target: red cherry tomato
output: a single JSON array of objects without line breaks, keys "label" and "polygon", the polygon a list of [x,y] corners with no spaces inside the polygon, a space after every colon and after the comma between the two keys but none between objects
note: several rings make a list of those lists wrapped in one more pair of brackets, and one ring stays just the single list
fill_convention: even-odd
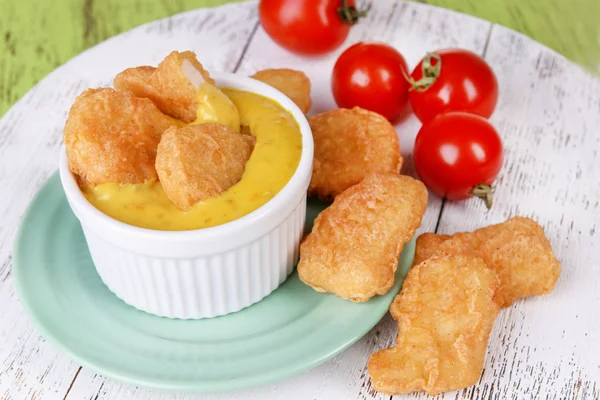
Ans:
[{"label": "red cherry tomato", "polygon": [[410,100],[414,112],[423,123],[430,120],[436,116],[451,111],[463,111],[489,118],[493,112],[498,98],[498,82],[490,66],[478,55],[468,51],[459,49],[447,49],[428,54],[415,68],[410,77],[414,87],[410,92]]},{"label": "red cherry tomato", "polygon": [[476,115],[463,112],[452,112],[439,116],[423,125],[417,136],[413,155],[416,169],[422,181],[437,195],[452,200],[459,200],[474,196],[485,198],[487,206],[491,207],[491,185],[497,176],[501,168],[503,160],[503,148],[501,140],[493,126],[484,118]]},{"label": "red cherry tomato", "polygon": [[259,16],[262,27],[273,40],[281,46],[292,52],[304,55],[317,55],[329,52],[340,46],[347,37],[350,27],[357,22],[360,17],[364,16],[366,11],[358,11],[355,7],[355,0],[261,0],[259,6]]},{"label": "red cherry tomato", "polygon": [[334,97],[338,106],[342,108],[351,108],[356,106],[379,113],[389,120],[397,118],[408,101],[408,91],[409,85],[404,76],[408,69],[406,62],[401,54],[393,48],[385,44],[360,42],[350,47],[341,54],[334,67],[332,78],[332,88]]}]

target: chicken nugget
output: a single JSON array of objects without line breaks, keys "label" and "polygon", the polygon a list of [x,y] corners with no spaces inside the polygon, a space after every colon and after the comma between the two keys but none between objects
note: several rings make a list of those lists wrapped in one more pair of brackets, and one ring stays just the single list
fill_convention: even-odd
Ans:
[{"label": "chicken nugget", "polygon": [[[156,70],[156,67],[146,66],[141,66],[139,67],[126,69],[120,73],[114,78],[113,83],[116,90],[131,93],[138,97],[146,98],[152,100],[157,106],[161,103],[160,98],[160,94],[150,83],[152,76]],[[159,107],[163,112],[165,111]]]},{"label": "chicken nugget", "polygon": [[309,195],[315,195],[325,200],[335,197],[351,186],[358,183],[371,173],[399,172],[402,164],[402,157],[400,153],[399,140],[394,128],[387,119],[376,113],[356,107],[352,109],[338,109],[312,116],[307,118],[312,130],[314,142],[314,157],[312,178],[308,189]]},{"label": "chicken nugget", "polygon": [[198,61],[194,52],[188,51],[183,52],[173,51],[156,68],[145,66],[128,69],[118,74],[113,81],[116,90],[130,92],[136,96],[151,99],[163,113],[187,123],[193,122],[196,118],[196,112],[198,107],[197,90],[201,83],[206,82],[214,86],[215,82],[208,73]]},{"label": "chicken nugget", "polygon": [[452,237],[449,235],[445,235],[430,233],[422,233],[417,239],[414,258],[413,259],[413,265],[417,265],[426,260],[436,255],[440,245],[447,240]]},{"label": "chicken nugget", "polygon": [[84,185],[95,185],[103,183],[140,183],[157,179],[157,174],[154,165],[157,148],[162,132],[180,122],[161,113],[150,100],[136,97],[129,93],[118,92],[109,88],[89,89],[77,97],[71,108],[64,129],[64,142],[71,171],[78,176],[78,181]]},{"label": "chicken nugget", "polygon": [[309,78],[303,72],[290,69],[264,69],[255,73],[251,78],[261,81],[273,87],[281,92],[291,99],[300,109],[305,115],[313,104],[310,96],[311,84]]},{"label": "chicken nugget", "polygon": [[496,271],[500,279],[501,284],[497,294],[496,299],[502,307],[510,306],[516,299],[533,295],[543,295],[551,292],[557,281],[561,270],[560,264],[554,255],[549,241],[546,236],[542,227],[530,218],[515,217],[505,222],[478,229],[473,232],[459,233],[449,236],[445,235],[423,234],[417,241],[415,263],[422,260],[435,255],[468,253],[480,257],[488,266]]},{"label": "chicken nugget", "polygon": [[180,209],[187,210],[197,202],[208,198],[217,196],[239,181],[242,177],[246,163],[253,149],[255,140],[254,136],[240,134],[235,132],[223,125],[215,123],[192,125],[181,128],[170,128],[163,135],[158,146],[158,151],[156,159],[156,169],[162,185],[169,199]]},{"label": "chicken nugget", "polygon": [[338,196],[333,203],[317,217],[311,233],[305,238],[300,248],[300,259],[297,269],[301,280],[320,292],[328,292],[355,302],[365,302],[374,296],[386,293],[393,285],[399,257],[405,243],[410,241],[420,224],[427,205],[427,190],[421,182],[409,177],[391,173],[370,175],[360,183],[350,188]]},{"label": "chicken nugget", "polygon": [[398,334],[395,346],[372,354],[367,365],[372,384],[376,390],[391,394],[409,393],[415,391],[425,391],[431,395],[460,389],[477,383],[481,375],[488,341],[499,307],[493,298],[499,284],[496,272],[486,267],[481,259],[464,255],[453,255],[441,257],[433,257],[410,269],[399,294],[391,307],[398,321]]}]

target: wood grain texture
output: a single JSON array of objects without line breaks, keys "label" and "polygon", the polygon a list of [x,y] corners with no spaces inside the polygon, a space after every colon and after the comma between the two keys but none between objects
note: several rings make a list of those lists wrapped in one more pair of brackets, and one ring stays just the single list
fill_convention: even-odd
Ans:
[{"label": "wood grain texture", "polygon": [[167,0],[157,1],[135,0],[63,0],[51,1],[26,0],[20,1],[0,0],[0,117],[35,84],[52,71],[76,55],[108,38],[150,21],[201,7],[210,7],[240,0]]},{"label": "wood grain texture", "polygon": [[596,310],[600,302],[598,287],[600,252],[596,246],[600,221],[600,187],[597,176],[600,165],[598,154],[600,147],[600,82],[553,52],[515,32],[495,26],[485,55],[501,83],[499,104],[491,120],[501,133],[505,148],[505,161],[496,190],[496,204],[491,212],[486,212],[477,201],[446,203],[439,225],[439,233],[448,233],[474,229],[518,215],[532,217],[543,226],[562,265],[561,277],[551,295],[524,299],[501,311],[491,336],[485,372],[478,387],[461,392],[460,398],[469,398],[473,395],[505,399],[535,398],[554,399],[597,399],[600,395],[600,360],[595,347],[599,341],[600,316]]},{"label": "wood grain texture", "polygon": [[[208,7],[240,0],[167,0],[157,1],[135,0],[56,0],[51,2],[35,0],[0,0],[0,117],[28,90],[48,73],[82,51],[112,36],[147,22],[181,12],[203,7]],[[524,33],[556,50],[593,71],[600,72],[600,26],[597,22],[597,17],[600,13],[600,2],[596,0],[501,0],[492,1],[470,0],[416,0],[470,14],[511,28]]]},{"label": "wood grain texture", "polygon": [[197,52],[200,59],[208,69],[231,71],[235,68],[248,41],[257,26],[256,8],[253,3],[240,6],[234,5],[219,9],[207,9],[162,20],[116,37],[91,50],[97,59],[93,61],[84,53],[43,80],[0,120],[0,189],[2,195],[0,201],[0,305],[0,399],[63,399],[79,367],[46,344],[26,318],[17,299],[11,275],[11,252],[16,228],[25,208],[37,190],[56,168],[58,153],[62,140],[62,129],[69,109],[75,97],[86,88],[110,85],[115,74],[132,65],[156,64],[173,49],[190,49]]},{"label": "wood grain texture", "polygon": [[[600,147],[600,83],[560,56],[521,35],[474,18],[418,4],[377,0],[368,19],[354,28],[345,46],[362,39],[385,40],[399,49],[413,67],[426,50],[456,45],[485,55],[499,77],[501,98],[492,120],[503,136],[507,159],[499,183],[495,208],[488,213],[480,202],[446,203],[442,211],[440,199],[432,197],[420,232],[437,228],[443,233],[474,228],[506,219],[510,215],[534,216],[546,228],[558,256],[563,263],[563,274],[552,296],[523,300],[503,312],[495,324],[482,381],[473,388],[439,397],[451,399],[515,399],[548,398],[552,399],[599,398],[600,370],[598,358],[590,355],[599,339],[600,316],[592,310],[600,304],[596,282],[600,277],[600,252],[593,247],[600,220],[600,187],[592,175],[600,166],[597,152]],[[370,352],[393,345],[397,324],[387,315],[367,336],[338,357],[308,372],[268,386],[231,393],[206,395],[152,391],[114,382],[78,366],[53,350],[33,329],[19,306],[10,274],[13,236],[25,207],[37,189],[55,169],[65,116],[75,96],[89,86],[108,85],[116,72],[131,65],[155,64],[171,49],[194,49],[208,68],[250,74],[259,68],[285,66],[304,69],[313,81],[314,113],[334,106],[329,87],[329,75],[337,54],[307,62],[277,48],[256,24],[255,2],[222,9],[195,11],[150,24],[114,38],[80,56],[43,80],[0,120],[0,192],[8,194],[0,197],[0,344],[0,399],[106,399],[183,400],[204,398],[217,399],[390,399],[372,390],[365,367]],[[408,160],[403,172],[412,173],[410,155],[419,122],[409,113],[397,126],[403,152]],[[393,397],[425,399],[425,395]]]},{"label": "wood grain texture", "polygon": [[600,12],[600,1],[575,0],[557,1],[515,0],[490,1],[472,0],[417,0],[421,2],[467,13],[525,34],[531,38],[551,48],[583,66],[593,73],[600,74],[600,26],[596,20]]},{"label": "wood grain texture", "polygon": [[[388,1],[373,3],[368,19],[354,27],[348,40],[338,51],[307,63],[305,59],[283,51],[269,39],[265,32],[259,27],[240,64],[238,73],[250,75],[261,68],[280,67],[301,68],[312,80],[314,103],[310,114],[334,108],[335,104],[330,91],[330,72],[340,52],[350,44],[362,40],[381,40],[396,46],[405,56],[410,65],[414,66],[423,55],[423,49],[456,46],[466,48],[482,54],[492,24],[471,17],[417,4]],[[370,386],[369,379],[365,369],[369,355],[376,350],[391,345],[396,324],[387,316],[363,339],[339,356],[319,367],[300,375],[272,385],[242,391],[210,396],[206,398],[264,399],[291,399],[323,398],[327,399],[368,398],[384,399],[390,396],[376,394]],[[112,381],[108,381],[94,373],[83,369],[66,399],[94,398],[103,399],[137,398],[144,399],[196,399],[196,394],[170,394],[132,387]],[[410,157],[413,142],[419,127],[419,122],[414,116],[407,113],[404,120],[397,126],[404,155]],[[431,196],[428,210],[420,231],[429,231],[435,228],[439,216],[441,201]],[[412,168],[409,162],[404,173],[412,173]]]}]

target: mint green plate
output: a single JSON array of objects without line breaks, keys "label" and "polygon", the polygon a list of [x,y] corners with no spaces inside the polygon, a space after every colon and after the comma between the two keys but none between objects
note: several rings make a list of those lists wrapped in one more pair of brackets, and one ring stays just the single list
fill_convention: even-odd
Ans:
[{"label": "mint green plate", "polygon": [[[237,313],[208,320],[173,320],[153,316],[130,307],[113,295],[98,276],[89,254],[80,225],[68,205],[56,173],[41,189],[29,207],[21,223],[13,254],[13,271],[17,289],[24,309],[41,334],[53,345],[83,365],[104,375],[127,383],[153,388],[188,391],[217,391],[238,389],[272,382],[312,368],[335,356],[364,336],[386,313],[412,261],[414,250],[414,240],[406,245],[401,257],[394,288],[385,295],[377,297],[366,303],[354,304],[331,295],[318,293],[301,283],[294,272],[282,286],[262,301]],[[314,218],[324,207],[319,203],[309,203],[307,221],[310,229]]]}]

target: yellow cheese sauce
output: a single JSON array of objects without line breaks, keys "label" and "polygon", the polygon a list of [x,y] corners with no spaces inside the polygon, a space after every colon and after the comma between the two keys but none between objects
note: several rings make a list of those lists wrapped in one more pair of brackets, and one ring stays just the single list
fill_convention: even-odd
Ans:
[{"label": "yellow cheese sauce", "polygon": [[228,127],[237,132],[240,132],[240,116],[239,111],[231,99],[215,86],[208,83],[203,83],[199,88],[197,94],[198,104],[196,121],[191,124],[199,124],[213,122],[217,122]]},{"label": "yellow cheese sauce", "polygon": [[129,184],[124,185],[109,183],[85,189],[84,194],[91,203],[102,212],[120,221],[140,227],[158,230],[187,230],[204,228],[218,225],[235,220],[255,210],[266,203],[280,191],[293,175],[299,163],[302,151],[301,135],[299,127],[292,115],[275,102],[260,95],[231,89],[223,89],[224,93],[231,99],[239,112],[241,124],[249,126],[251,132],[256,138],[256,145],[247,163],[241,180],[219,196],[196,203],[189,211],[181,211],[168,198],[159,182],[135,185]]}]

